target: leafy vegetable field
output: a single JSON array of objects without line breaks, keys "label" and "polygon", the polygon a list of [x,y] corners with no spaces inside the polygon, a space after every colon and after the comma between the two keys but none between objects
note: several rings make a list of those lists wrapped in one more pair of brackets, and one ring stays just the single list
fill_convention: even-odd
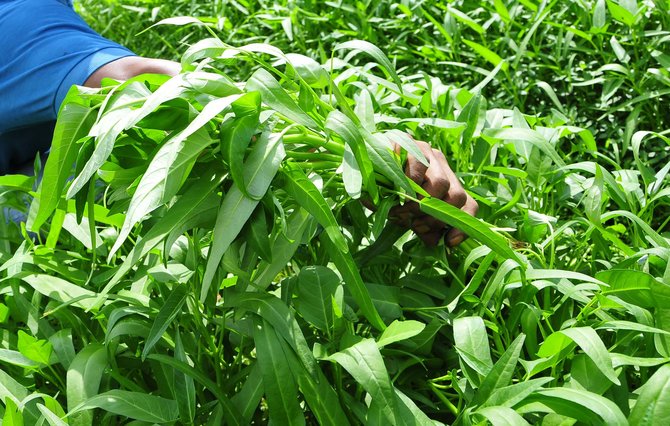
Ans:
[{"label": "leafy vegetable field", "polygon": [[[321,424],[666,425],[670,423],[670,19],[667,0],[331,1],[288,0],[152,1],[82,1],[75,6],[94,29],[143,55],[181,60],[184,73],[173,78],[148,74],[125,82],[105,81],[102,90],[72,88],[60,113],[52,148],[40,182],[22,175],[0,176],[0,203],[6,220],[0,221],[0,411],[1,425],[230,424]],[[440,149],[480,207],[477,219],[431,196],[404,176],[402,164],[408,153],[423,158],[407,134]],[[419,201],[418,210],[467,232],[471,238],[455,248],[425,246],[413,233],[388,219],[393,205]],[[20,225],[8,219],[19,211],[28,216]]]}]

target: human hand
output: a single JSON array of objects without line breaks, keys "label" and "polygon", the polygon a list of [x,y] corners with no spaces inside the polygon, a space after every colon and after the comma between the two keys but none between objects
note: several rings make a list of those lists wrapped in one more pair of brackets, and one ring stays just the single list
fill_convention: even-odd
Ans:
[{"label": "human hand", "polygon": [[[429,168],[412,155],[408,156],[405,168],[405,174],[433,197],[438,198],[458,208],[475,217],[478,210],[478,204],[465,190],[457,177],[450,167],[444,155],[441,151],[432,148],[428,143],[420,141],[415,142],[430,164]],[[389,212],[391,217],[402,226],[409,227],[428,245],[435,246],[442,237],[447,246],[455,247],[468,237],[464,232],[458,229],[449,227],[442,222],[421,212],[416,202],[408,202],[403,205],[393,207]],[[400,147],[396,144],[395,149],[398,153]]]}]

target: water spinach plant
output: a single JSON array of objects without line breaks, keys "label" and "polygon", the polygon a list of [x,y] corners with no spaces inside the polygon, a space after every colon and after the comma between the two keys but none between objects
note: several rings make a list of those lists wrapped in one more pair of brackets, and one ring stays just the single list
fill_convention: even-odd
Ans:
[{"label": "water spinach plant", "polygon": [[[184,424],[664,424],[670,415],[667,405],[670,351],[670,241],[667,234],[668,162],[647,161],[648,150],[662,156],[670,145],[664,131],[631,131],[627,162],[619,165],[591,129],[577,126],[559,109],[533,116],[484,94],[507,70],[503,61],[467,87],[418,69],[399,71],[377,44],[353,38],[333,44],[322,60],[254,40],[244,45],[210,37],[194,42],[182,56],[183,73],[175,77],[146,75],[124,82],[106,81],[100,91],[74,87],[61,110],[52,149],[40,183],[27,176],[0,176],[1,205],[28,213],[26,224],[1,223],[0,395],[3,424]],[[406,153],[422,157],[406,134],[441,148],[480,207],[480,220],[427,196],[402,173]],[[418,202],[418,210],[468,232],[471,238],[455,249],[427,246],[388,218],[391,207],[404,202]],[[548,18],[552,5],[495,1],[496,16],[506,24],[525,9]],[[449,4],[447,17],[463,31],[482,29],[476,19]],[[395,8],[411,19],[427,19],[439,3],[415,6],[400,4]],[[601,19],[602,7],[633,7],[627,2],[594,2],[593,7],[571,6]],[[170,29],[200,27],[209,20],[169,19]],[[393,153],[392,141],[402,146],[401,154]]]}]

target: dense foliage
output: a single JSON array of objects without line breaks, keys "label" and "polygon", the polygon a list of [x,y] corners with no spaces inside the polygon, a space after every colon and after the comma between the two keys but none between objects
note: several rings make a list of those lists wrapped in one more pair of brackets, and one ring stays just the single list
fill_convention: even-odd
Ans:
[{"label": "dense foliage", "polygon": [[[82,2],[76,7],[97,30],[145,55],[180,58],[185,72],[176,77],[143,76],[121,83],[107,80],[100,91],[73,88],[60,114],[53,145],[40,185],[27,176],[0,176],[0,203],[7,218],[26,211],[28,224],[2,220],[0,250],[0,396],[3,425],[180,424],[574,424],[667,424],[670,419],[670,146],[667,104],[670,87],[670,17],[666,0],[382,2],[241,1],[172,2]],[[441,148],[480,207],[479,220],[424,194],[401,173],[406,151],[420,156],[405,133]],[[467,231],[472,238],[454,249],[427,246],[388,219],[392,205],[419,200],[419,210]],[[389,149],[393,140],[407,150],[399,155]]]}]

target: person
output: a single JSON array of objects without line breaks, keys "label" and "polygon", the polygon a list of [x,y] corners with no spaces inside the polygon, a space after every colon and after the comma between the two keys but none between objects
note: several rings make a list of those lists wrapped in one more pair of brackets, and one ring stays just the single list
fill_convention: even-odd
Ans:
[{"label": "person", "polygon": [[[38,152],[45,153],[49,148],[58,111],[70,87],[76,85],[98,88],[103,78],[123,80],[146,73],[176,75],[182,69],[178,63],[166,60],[139,56],[123,46],[107,39],[92,30],[75,11],[70,0],[0,0],[0,175],[32,168],[32,163]],[[426,142],[416,142],[430,163],[429,168],[410,155],[406,164],[406,174],[434,197],[440,198],[474,216],[478,208],[477,203],[466,192],[450,167],[443,153],[432,148]],[[417,205],[409,203],[392,210],[399,222],[411,227],[428,245],[436,244],[442,237],[450,247],[459,244],[466,236],[461,230],[447,228],[444,224],[429,216],[420,214]]]}]

